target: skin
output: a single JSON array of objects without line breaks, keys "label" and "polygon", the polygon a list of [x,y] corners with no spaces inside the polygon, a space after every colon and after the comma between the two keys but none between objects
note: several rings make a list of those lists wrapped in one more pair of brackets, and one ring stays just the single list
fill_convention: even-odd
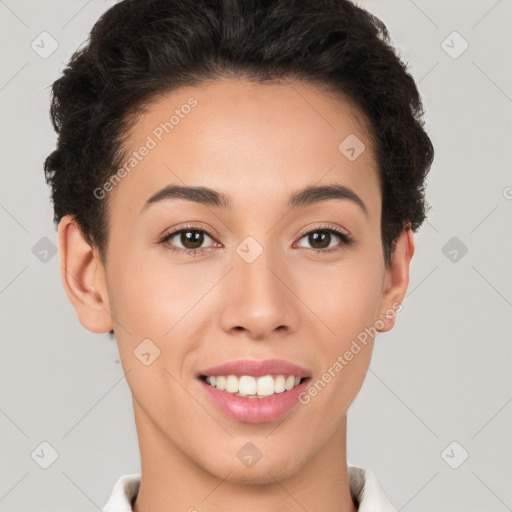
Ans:
[{"label": "skin", "polygon": [[[61,220],[58,232],[63,284],[82,326],[93,333],[106,333],[113,327],[127,381],[131,391],[141,457],[141,486],[133,509],[138,512],[158,510],[240,511],[295,511],[354,512],[356,508],[351,498],[346,461],[346,413],[363,383],[371,358],[373,339],[306,405],[297,404],[290,414],[275,422],[256,424],[233,421],[214,406],[195,377],[196,371],[236,359],[285,359],[311,370],[314,382],[348,349],[357,335],[383,318],[383,313],[404,300],[415,243],[410,228],[401,233],[389,267],[385,267],[380,236],[381,196],[373,150],[360,114],[346,101],[306,83],[257,85],[223,78],[204,87],[185,87],[157,99],[140,116],[127,139],[126,148],[134,152],[161,122],[193,96],[199,103],[108,195],[110,225],[106,267],[102,265],[96,248],[89,246],[70,215]],[[139,213],[149,196],[169,184],[208,186],[231,196],[232,209],[216,208],[178,199],[159,202]],[[308,186],[336,183],[349,187],[364,201],[368,214],[352,201],[334,199],[289,212],[285,206],[291,193]],[[169,251],[170,246],[185,248],[179,234],[161,246],[156,241],[166,233],[180,228],[185,222],[207,231],[202,246],[212,250],[196,257]],[[326,224],[350,232],[355,243],[347,248],[334,234],[326,245],[339,251],[312,254],[314,240],[304,235]],[[355,161],[349,161],[337,147],[351,133],[366,144],[366,149]],[[147,337],[160,349],[160,356],[147,367],[134,355],[135,348]],[[262,255],[249,264],[234,250],[249,235],[263,247]],[[249,441],[263,454],[260,460],[248,469],[236,454]],[[378,331],[389,331],[395,324],[394,316]]]}]

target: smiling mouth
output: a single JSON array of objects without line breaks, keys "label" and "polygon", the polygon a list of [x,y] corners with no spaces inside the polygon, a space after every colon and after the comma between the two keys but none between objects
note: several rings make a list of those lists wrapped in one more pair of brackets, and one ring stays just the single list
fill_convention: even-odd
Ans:
[{"label": "smiling mouth", "polygon": [[273,375],[263,375],[265,376],[256,377],[249,375],[236,376],[234,375],[222,375],[212,376],[200,375],[199,379],[211,386],[221,391],[224,391],[238,397],[264,399],[281,393],[285,393],[293,389],[309,379],[309,377],[300,378],[294,375],[279,374]]}]

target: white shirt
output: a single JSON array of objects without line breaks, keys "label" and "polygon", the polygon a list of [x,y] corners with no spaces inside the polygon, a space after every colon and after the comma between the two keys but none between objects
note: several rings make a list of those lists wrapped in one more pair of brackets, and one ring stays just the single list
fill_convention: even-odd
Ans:
[{"label": "white shirt", "polygon": [[[358,512],[396,512],[396,510],[387,498],[372,472],[365,469],[353,466],[348,466],[349,482],[351,495],[356,504]],[[115,484],[110,497],[106,505],[102,508],[102,512],[133,512],[131,503],[138,493],[140,482],[140,473],[121,476]]]}]

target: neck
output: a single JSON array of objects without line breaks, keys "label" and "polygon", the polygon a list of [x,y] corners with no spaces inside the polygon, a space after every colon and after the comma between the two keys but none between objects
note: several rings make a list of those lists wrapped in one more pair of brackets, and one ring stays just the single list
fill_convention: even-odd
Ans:
[{"label": "neck", "polygon": [[150,512],[156,510],[181,510],[189,512],[237,512],[242,509],[246,512],[280,512],[284,510],[291,512],[315,511],[330,512],[357,512],[350,493],[349,480],[346,459],[346,416],[328,441],[311,459],[307,460],[292,474],[277,477],[269,470],[267,479],[252,483],[231,480],[229,475],[215,475],[206,470],[177,446],[151,422],[134,399],[134,411],[141,458],[141,480],[138,494],[133,505],[133,512]]}]

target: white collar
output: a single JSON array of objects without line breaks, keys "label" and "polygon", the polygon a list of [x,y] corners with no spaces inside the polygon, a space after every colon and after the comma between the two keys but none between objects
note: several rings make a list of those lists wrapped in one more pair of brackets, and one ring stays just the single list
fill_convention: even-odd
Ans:
[{"label": "white collar", "polygon": [[[358,512],[396,512],[396,510],[387,498],[377,481],[373,473],[369,470],[353,466],[348,466],[349,482],[351,495],[355,502],[359,504],[358,508]],[[120,477],[115,484],[110,497],[106,505],[102,508],[102,512],[132,512],[131,500],[138,494],[140,482],[140,473],[125,475]]]}]

